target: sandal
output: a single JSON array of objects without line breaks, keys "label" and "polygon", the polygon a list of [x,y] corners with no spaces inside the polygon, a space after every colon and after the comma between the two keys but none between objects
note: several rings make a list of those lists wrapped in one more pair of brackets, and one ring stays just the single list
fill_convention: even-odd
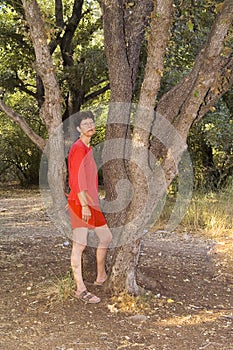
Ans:
[{"label": "sandal", "polygon": [[94,280],[94,285],[99,286],[103,286],[106,281],[107,280],[105,280],[101,282],[95,281]]},{"label": "sandal", "polygon": [[101,300],[100,298],[91,293],[86,290],[85,291],[81,292],[83,293],[77,294],[77,291],[75,295],[75,296],[82,301],[86,303],[95,304],[100,302]]},{"label": "sandal", "polygon": [[104,280],[100,281],[95,280],[93,284],[97,286],[103,286],[106,281],[107,281],[108,277],[107,275],[106,278]]}]

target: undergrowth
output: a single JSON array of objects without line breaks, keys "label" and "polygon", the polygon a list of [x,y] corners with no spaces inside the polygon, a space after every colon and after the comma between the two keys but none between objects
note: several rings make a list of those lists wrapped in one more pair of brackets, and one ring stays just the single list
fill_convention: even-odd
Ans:
[{"label": "undergrowth", "polygon": [[[178,227],[180,229],[192,232],[200,232],[210,238],[215,239],[227,236],[233,233],[233,207],[232,203],[233,193],[233,184],[231,181],[226,188],[221,191],[211,192],[206,193],[201,191],[194,192],[191,200],[184,216]],[[165,227],[170,216],[176,200],[175,196],[168,193],[166,204],[158,221],[154,227],[159,228]]]},{"label": "undergrowth", "polygon": [[205,235],[211,238],[220,238],[227,235],[232,233],[233,223],[233,208],[232,204],[233,190],[232,186],[228,186],[226,189],[220,192],[199,193],[195,193],[193,197],[189,207],[183,220],[182,221],[181,225],[186,227],[191,230],[199,230],[204,231]]}]

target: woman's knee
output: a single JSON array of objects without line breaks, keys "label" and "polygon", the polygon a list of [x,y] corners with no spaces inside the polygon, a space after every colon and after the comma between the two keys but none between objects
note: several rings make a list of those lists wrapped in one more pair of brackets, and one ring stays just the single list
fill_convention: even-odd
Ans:
[{"label": "woman's knee", "polygon": [[99,238],[99,244],[103,247],[108,248],[108,247],[110,244],[112,240],[112,234],[109,228],[107,227],[105,228],[103,228],[103,229],[99,235],[97,234]]},{"label": "woman's knee", "polygon": [[75,254],[80,254],[84,251],[86,247],[86,243],[82,242],[83,243],[76,242],[78,241],[73,241],[72,253]]},{"label": "woman's knee", "polygon": [[86,247],[87,243],[87,239],[88,231],[86,228],[78,228],[73,230],[73,248],[76,250],[83,251]]},{"label": "woman's knee", "polygon": [[113,236],[112,238],[112,234],[110,230],[108,228],[108,231],[106,237],[106,241],[109,245],[111,243]]}]

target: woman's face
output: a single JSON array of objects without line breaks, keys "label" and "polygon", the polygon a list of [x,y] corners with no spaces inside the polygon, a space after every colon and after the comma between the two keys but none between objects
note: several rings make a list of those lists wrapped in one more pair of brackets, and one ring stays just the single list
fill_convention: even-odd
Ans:
[{"label": "woman's face", "polygon": [[88,137],[90,137],[94,135],[96,130],[95,129],[95,123],[91,118],[87,118],[87,119],[82,120],[79,127],[77,128],[80,133]]}]

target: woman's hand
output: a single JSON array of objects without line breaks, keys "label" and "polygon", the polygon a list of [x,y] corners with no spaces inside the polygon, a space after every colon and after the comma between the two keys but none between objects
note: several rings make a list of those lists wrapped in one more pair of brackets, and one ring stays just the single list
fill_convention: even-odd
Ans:
[{"label": "woman's hand", "polygon": [[91,212],[89,207],[87,206],[89,205],[84,205],[86,206],[82,206],[82,220],[86,222],[88,222],[91,216]]}]

